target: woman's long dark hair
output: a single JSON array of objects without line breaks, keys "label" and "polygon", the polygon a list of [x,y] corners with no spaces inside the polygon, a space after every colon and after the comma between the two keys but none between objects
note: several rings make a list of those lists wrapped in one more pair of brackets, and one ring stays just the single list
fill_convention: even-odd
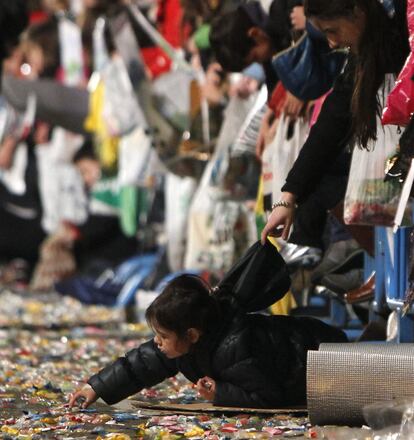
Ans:
[{"label": "woman's long dark hair", "polygon": [[409,51],[408,40],[408,34],[405,17],[400,17],[389,18],[379,0],[304,0],[305,13],[308,18],[316,18],[328,20],[340,18],[353,18],[356,7],[366,15],[365,27],[362,33],[355,62],[355,76],[354,91],[351,106],[352,113],[353,131],[357,144],[366,149],[369,141],[377,139],[377,115],[381,113],[383,104],[378,101],[378,92],[384,83],[385,75],[389,73],[398,73],[401,69]]}]

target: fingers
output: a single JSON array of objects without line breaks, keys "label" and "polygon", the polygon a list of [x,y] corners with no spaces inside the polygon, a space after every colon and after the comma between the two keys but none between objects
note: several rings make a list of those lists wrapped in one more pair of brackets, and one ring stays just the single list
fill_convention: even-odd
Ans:
[{"label": "fingers", "polygon": [[267,239],[268,231],[266,225],[261,234],[261,244],[264,245],[265,245]]},{"label": "fingers", "polygon": [[209,377],[205,376],[197,381],[196,387],[200,395],[207,400],[213,400],[214,398],[216,385],[214,380]]},{"label": "fingers", "polygon": [[203,387],[203,379],[199,379],[197,382],[196,387],[199,394],[203,397],[205,397],[206,393],[207,393],[207,389]]},{"label": "fingers", "polygon": [[95,400],[96,399],[93,399],[89,397],[88,397],[82,405],[81,407],[84,409],[88,408]]},{"label": "fingers", "polygon": [[81,390],[71,395],[70,399],[68,404],[69,408],[74,408],[72,407],[77,406],[80,408],[85,409],[93,403],[94,401],[93,397],[86,393]]},{"label": "fingers", "polygon": [[291,222],[287,222],[284,227],[283,230],[281,237],[284,241],[286,241],[288,240],[291,226]]},{"label": "fingers", "polygon": [[69,402],[68,404],[69,408],[72,408],[76,403],[76,402],[80,396],[81,393],[80,392],[76,392],[70,396]]}]

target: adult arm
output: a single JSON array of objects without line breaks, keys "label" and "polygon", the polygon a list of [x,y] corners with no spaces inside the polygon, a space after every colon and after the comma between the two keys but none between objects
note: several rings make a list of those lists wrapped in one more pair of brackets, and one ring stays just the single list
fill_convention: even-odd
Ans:
[{"label": "adult arm", "polygon": [[338,79],[331,94],[326,98],[317,122],[312,128],[306,141],[298,157],[288,175],[285,184],[282,188],[281,200],[287,202],[282,206],[276,207],[272,212],[265,227],[262,232],[261,239],[263,244],[268,236],[274,236],[281,235],[283,239],[287,241],[294,216],[295,203],[299,203],[314,191],[315,187],[325,173],[334,165],[336,160],[348,143],[352,134],[351,100],[353,89],[353,64],[349,61],[344,72]]},{"label": "adult arm", "polygon": [[317,121],[310,131],[308,138],[303,146],[299,155],[288,175],[282,191],[293,194],[298,202],[314,190],[315,186],[326,172],[330,168],[349,142],[351,135],[351,125],[352,121],[351,110],[351,101],[353,89],[352,72],[352,66],[348,65],[345,71],[338,80],[331,94],[326,98]]},{"label": "adult arm", "polygon": [[84,122],[89,112],[89,92],[85,89],[65,86],[50,79],[27,80],[13,77],[9,75],[4,75],[2,82],[2,91],[8,102],[17,110],[21,112],[25,111],[27,106],[28,98],[31,94],[36,95],[36,117],[52,125],[60,126],[75,133],[85,134]]}]

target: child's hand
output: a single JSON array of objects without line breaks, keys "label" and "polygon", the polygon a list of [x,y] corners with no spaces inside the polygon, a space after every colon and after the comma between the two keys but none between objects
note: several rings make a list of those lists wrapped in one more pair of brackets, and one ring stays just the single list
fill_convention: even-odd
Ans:
[{"label": "child's hand", "polygon": [[68,406],[71,408],[76,405],[83,409],[87,408],[90,405],[96,401],[98,397],[96,393],[91,386],[87,384],[81,389],[72,394],[69,401]]},{"label": "child's hand", "polygon": [[198,391],[201,396],[205,399],[211,401],[213,401],[215,396],[216,388],[216,384],[214,380],[209,377],[206,376],[200,379],[199,379],[196,385]]}]

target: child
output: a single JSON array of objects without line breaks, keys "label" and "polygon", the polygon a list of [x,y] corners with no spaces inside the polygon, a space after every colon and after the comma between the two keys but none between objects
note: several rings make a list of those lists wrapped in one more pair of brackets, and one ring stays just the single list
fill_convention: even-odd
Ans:
[{"label": "child", "polygon": [[263,247],[256,243],[228,274],[218,287],[212,291],[200,277],[188,275],[179,276],[169,283],[164,290],[147,309],[146,318],[155,334],[154,339],[148,341],[89,378],[87,386],[76,392],[70,397],[69,406],[73,407],[78,400],[86,399],[81,405],[86,408],[100,397],[109,404],[113,404],[145,388],[151,387],[180,372],[196,385],[200,395],[217,406],[228,406],[266,408],[304,404],[306,399],[306,355],[308,350],[316,350],[321,342],[346,342],[346,337],[342,331],[331,327],[315,319],[265,315],[251,312],[262,308],[284,295],[289,286],[289,279],[285,264],[273,246],[267,242]]}]

